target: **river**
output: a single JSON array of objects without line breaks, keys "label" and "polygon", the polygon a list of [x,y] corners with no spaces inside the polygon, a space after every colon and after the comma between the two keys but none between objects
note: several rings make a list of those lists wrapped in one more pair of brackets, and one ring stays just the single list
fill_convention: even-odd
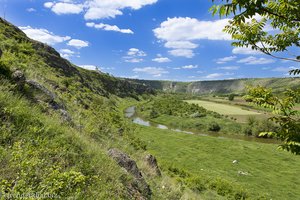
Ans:
[{"label": "river", "polygon": [[131,106],[125,110],[125,115],[126,117],[131,119],[133,123],[144,126],[153,127],[160,129],[168,130],[172,130],[172,131],[201,136],[214,137],[221,139],[225,139],[227,138],[239,140],[249,141],[254,142],[267,143],[276,144],[280,144],[281,142],[275,139],[259,138],[251,136],[239,135],[231,135],[219,133],[215,133],[205,134],[193,131],[176,129],[160,124],[151,122],[151,121],[145,119],[141,116],[136,113],[136,108],[135,106]]}]

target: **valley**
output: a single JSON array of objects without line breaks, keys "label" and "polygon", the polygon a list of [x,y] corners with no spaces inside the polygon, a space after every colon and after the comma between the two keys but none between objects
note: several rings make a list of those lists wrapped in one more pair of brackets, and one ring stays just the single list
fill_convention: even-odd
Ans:
[{"label": "valley", "polygon": [[[300,81],[298,65],[300,56],[292,54],[285,58],[281,56],[289,50],[299,51],[299,3],[291,1],[219,1],[220,5],[194,2],[198,7],[178,1],[141,0],[133,1],[79,1],[60,0],[43,2],[33,1],[20,3],[3,1],[3,15],[0,19],[0,199],[22,199],[137,200],[298,200],[300,196]],[[6,20],[6,8],[9,3],[9,11]],[[147,5],[144,13],[138,10]],[[22,5],[23,12],[15,12]],[[269,35],[269,28],[276,30]],[[32,23],[24,25],[25,19]]]}]

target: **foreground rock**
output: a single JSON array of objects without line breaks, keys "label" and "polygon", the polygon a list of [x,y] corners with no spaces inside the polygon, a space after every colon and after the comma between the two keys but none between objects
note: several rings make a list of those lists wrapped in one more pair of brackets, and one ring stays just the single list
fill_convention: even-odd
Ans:
[{"label": "foreground rock", "polygon": [[150,154],[146,156],[145,159],[148,165],[154,172],[157,176],[161,176],[161,172],[158,166],[157,161],[155,157],[152,155]]},{"label": "foreground rock", "polygon": [[26,84],[26,79],[24,74],[21,70],[17,70],[12,74],[12,78],[17,85],[17,86],[19,90],[23,90],[24,88],[25,82]]},{"label": "foreground rock", "polygon": [[[149,186],[146,182],[137,166],[136,162],[129,157],[128,155],[121,151],[115,148],[108,150],[108,155],[114,159],[118,164],[120,166],[123,168],[130,174],[135,178],[135,182],[132,185],[132,187],[138,189],[139,192],[146,198],[150,198],[151,194],[151,191]],[[142,199],[144,198],[139,198]]]}]

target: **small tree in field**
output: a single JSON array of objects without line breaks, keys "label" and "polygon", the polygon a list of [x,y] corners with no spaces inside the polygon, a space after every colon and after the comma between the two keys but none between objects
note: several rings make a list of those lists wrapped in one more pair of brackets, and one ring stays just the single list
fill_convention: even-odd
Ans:
[{"label": "small tree in field", "polygon": [[230,94],[228,97],[229,102],[230,101],[233,101],[235,97],[235,95],[234,94]]},{"label": "small tree in field", "polygon": [[[238,47],[244,47],[253,49],[275,58],[296,62],[300,63],[300,56],[291,51],[299,52],[300,42],[300,0],[220,0],[221,5],[214,5],[211,9],[214,14],[219,13],[220,16],[229,16],[233,14],[234,16],[229,22],[224,31],[230,34],[234,40],[232,45]],[[270,119],[280,126],[279,130],[275,132],[262,133],[261,135],[267,134],[279,138],[285,142],[279,147],[296,154],[300,154],[300,121],[299,112],[294,109],[295,104],[299,101],[300,97],[299,89],[295,90],[287,90],[282,98],[278,97],[270,90],[262,87],[249,88],[248,94],[246,100],[267,108],[271,108],[276,115]],[[295,69],[289,72],[294,75],[300,74],[300,69]],[[270,28],[275,31],[270,32]],[[279,51],[282,54],[278,55]]]}]

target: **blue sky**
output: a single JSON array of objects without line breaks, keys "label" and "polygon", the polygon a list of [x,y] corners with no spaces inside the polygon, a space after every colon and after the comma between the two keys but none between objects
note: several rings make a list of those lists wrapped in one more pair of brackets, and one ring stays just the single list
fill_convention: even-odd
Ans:
[{"label": "blue sky", "polygon": [[261,77],[286,77],[289,70],[300,66],[296,63],[278,60],[249,49],[235,48],[231,46],[231,37],[222,31],[223,27],[227,24],[228,19],[221,19],[217,16],[213,17],[208,10],[213,4],[208,0],[191,0],[187,1],[179,0],[85,0],[0,0],[0,14],[21,29],[30,37],[50,45],[56,49],[61,55],[77,65],[89,69],[94,69],[96,65],[100,70],[118,77],[124,77],[144,79],[155,79],[187,81]]}]

